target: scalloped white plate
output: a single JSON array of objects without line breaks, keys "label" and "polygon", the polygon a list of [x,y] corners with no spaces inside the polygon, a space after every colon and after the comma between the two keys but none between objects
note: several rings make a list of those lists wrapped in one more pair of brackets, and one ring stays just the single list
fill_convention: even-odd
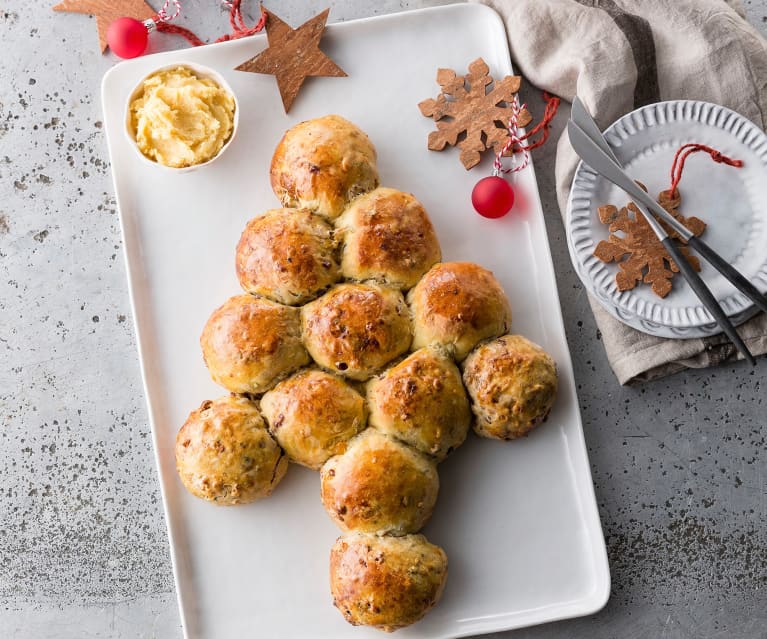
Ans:
[{"label": "scalloped white plate", "polygon": [[[743,160],[744,166],[738,169],[715,163],[703,152],[688,157],[679,189],[682,195],[681,213],[698,216],[708,224],[702,238],[739,270],[763,293],[767,290],[767,136],[753,123],[729,109],[705,102],[680,100],[648,105],[623,116],[605,131],[605,137],[628,173],[645,184],[653,197],[670,185],[670,166],[675,152],[682,144],[693,142],[706,144],[731,157]],[[599,241],[608,238],[607,227],[599,222],[596,209],[608,202],[622,207],[630,200],[625,193],[582,163],[577,168],[568,202],[566,221],[568,246],[575,269],[584,285],[613,316],[638,330],[661,337],[696,338],[719,333],[720,329],[681,276],[674,277],[672,292],[664,299],[657,297],[646,284],[620,293],[615,283],[617,265],[603,263],[592,255]],[[701,260],[701,276],[735,325],[753,316],[758,309],[707,262]]]}]

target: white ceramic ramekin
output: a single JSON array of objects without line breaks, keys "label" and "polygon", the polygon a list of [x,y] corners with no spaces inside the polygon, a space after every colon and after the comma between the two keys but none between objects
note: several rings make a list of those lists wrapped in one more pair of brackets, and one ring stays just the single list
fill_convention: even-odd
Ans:
[{"label": "white ceramic ramekin", "polygon": [[[222,75],[211,68],[195,63],[181,61],[159,67],[143,77],[129,95],[125,109],[125,131],[131,145],[142,160],[151,165],[177,173],[189,172],[209,165],[222,156],[238,133],[240,106],[236,95]],[[135,132],[132,127],[131,104],[144,90],[144,82],[150,77],[160,72],[174,69],[180,67],[188,68],[195,73],[198,77],[211,79],[233,97],[235,107],[233,116],[232,133],[215,156],[205,162],[185,167],[173,167],[165,165],[146,156],[140,149],[136,141]]]}]

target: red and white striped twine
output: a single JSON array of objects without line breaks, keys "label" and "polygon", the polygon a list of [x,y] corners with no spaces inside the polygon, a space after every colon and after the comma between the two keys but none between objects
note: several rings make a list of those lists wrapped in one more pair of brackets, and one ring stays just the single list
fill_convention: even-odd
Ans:
[{"label": "red and white striped twine", "polygon": [[[178,17],[181,13],[181,4],[180,0],[165,0],[165,1],[161,9],[157,12],[157,16],[158,20],[164,22],[168,22],[173,20]],[[168,14],[168,8],[171,3],[172,2],[175,7],[175,12],[171,15]]]},{"label": "red and white striped twine", "polygon": [[[522,139],[519,133],[518,121],[521,111],[526,108],[526,104],[520,105],[517,97],[515,94],[511,106],[511,112],[507,127],[509,135],[509,138],[500,152],[496,156],[493,165],[493,175],[497,176],[503,173],[514,173],[522,170],[528,166],[530,160],[528,150],[526,146],[522,144]],[[511,154],[512,162],[512,166],[504,170],[502,164],[502,158],[516,145],[522,154],[522,159],[521,163],[516,163],[515,158],[515,152]]]}]

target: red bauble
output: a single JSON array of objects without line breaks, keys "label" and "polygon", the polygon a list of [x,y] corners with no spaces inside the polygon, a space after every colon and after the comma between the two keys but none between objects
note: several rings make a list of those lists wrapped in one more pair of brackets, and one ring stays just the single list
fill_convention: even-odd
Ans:
[{"label": "red bauble", "polygon": [[140,56],[146,50],[148,39],[148,30],[144,23],[138,20],[128,17],[124,17],[116,20],[110,24],[107,33],[107,42],[110,49],[118,56],[122,58],[134,58]]},{"label": "red bauble", "polygon": [[475,186],[472,192],[472,203],[476,211],[485,218],[499,218],[507,214],[513,206],[515,197],[514,192],[511,186],[506,180],[499,176],[489,176],[480,180]]}]

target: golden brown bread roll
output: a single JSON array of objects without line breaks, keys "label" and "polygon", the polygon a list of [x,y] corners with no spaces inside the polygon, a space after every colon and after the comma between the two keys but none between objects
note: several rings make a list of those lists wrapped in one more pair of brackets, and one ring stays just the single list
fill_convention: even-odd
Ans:
[{"label": "golden brown bread roll", "polygon": [[200,340],[205,362],[214,381],[233,392],[257,394],[266,391],[277,381],[309,362],[309,356],[301,341],[299,310],[247,294],[232,297],[212,313],[203,330]]},{"label": "golden brown bread roll", "polygon": [[435,343],[449,348],[456,359],[460,362],[480,340],[499,336],[508,331],[511,324],[511,310],[507,297],[492,272],[476,264],[467,262],[439,263],[429,270],[408,295],[414,323],[413,350]]},{"label": "golden brown bread roll", "polygon": [[441,461],[455,448],[463,443],[471,423],[471,410],[458,368],[446,355],[436,348],[423,348],[410,355],[403,361],[370,380],[367,385],[367,397],[370,409],[369,424],[381,431],[392,436]]},{"label": "golden brown bread roll", "polygon": [[220,505],[231,505],[249,503],[269,495],[285,474],[288,464],[287,458],[268,432],[255,404],[246,398],[234,396],[227,396],[203,402],[199,409],[192,412],[178,433],[175,448],[177,470],[183,484],[193,495]]},{"label": "golden brown bread roll", "polygon": [[463,379],[472,401],[472,409],[476,417],[474,429],[478,435],[494,439],[511,440],[524,435],[547,418],[555,399],[558,385],[556,365],[553,359],[538,345],[519,335],[506,335],[481,345],[472,352],[463,363]]},{"label": "golden brown bread roll", "polygon": [[330,555],[330,581],[334,604],[351,625],[366,625],[390,632],[414,623],[422,618],[440,600],[447,578],[448,565],[446,553],[439,547],[428,542],[423,535],[409,535],[402,537],[381,536],[359,533],[349,533],[337,538]]},{"label": "golden brown bread roll", "polygon": [[357,198],[335,222],[338,237],[342,240],[343,247],[341,268],[345,278],[358,281],[371,280],[406,290],[414,286],[427,270],[441,259],[441,250],[434,228],[422,205],[410,194],[384,187],[379,188]]},{"label": "golden brown bread roll", "polygon": [[352,199],[377,187],[379,179],[376,163],[376,151],[368,136],[356,126],[338,115],[329,115],[300,123],[287,131],[277,146],[271,162],[270,179],[274,192],[283,205],[296,208],[306,208],[330,219],[335,219]]},{"label": "golden brown bread roll", "polygon": [[407,307],[401,293],[397,290],[371,285],[345,283],[336,286],[321,297],[301,308],[301,321],[305,345],[314,360],[322,367],[355,380],[366,380],[393,359],[408,350],[411,340],[411,329]]},{"label": "golden brown bread roll", "polygon": [[274,209],[248,221],[236,249],[236,273],[242,288],[249,293],[263,296],[286,305],[299,305],[307,302],[341,279],[340,269],[335,256],[336,247],[332,227],[321,218],[305,210],[293,209]]},{"label": "golden brown bread roll", "polygon": [[316,470],[331,456],[343,453],[347,447],[347,441],[366,426],[366,409],[363,397],[340,378],[323,371],[304,369],[280,383],[262,397],[260,405],[263,414],[269,425],[269,431],[293,461]]},{"label": "golden brown bread roll", "polygon": [[321,469],[321,496],[323,504],[331,517],[342,530],[400,534],[417,532],[431,516],[438,495],[439,481],[435,464],[416,450],[369,427],[350,442],[345,453],[329,459]]}]

